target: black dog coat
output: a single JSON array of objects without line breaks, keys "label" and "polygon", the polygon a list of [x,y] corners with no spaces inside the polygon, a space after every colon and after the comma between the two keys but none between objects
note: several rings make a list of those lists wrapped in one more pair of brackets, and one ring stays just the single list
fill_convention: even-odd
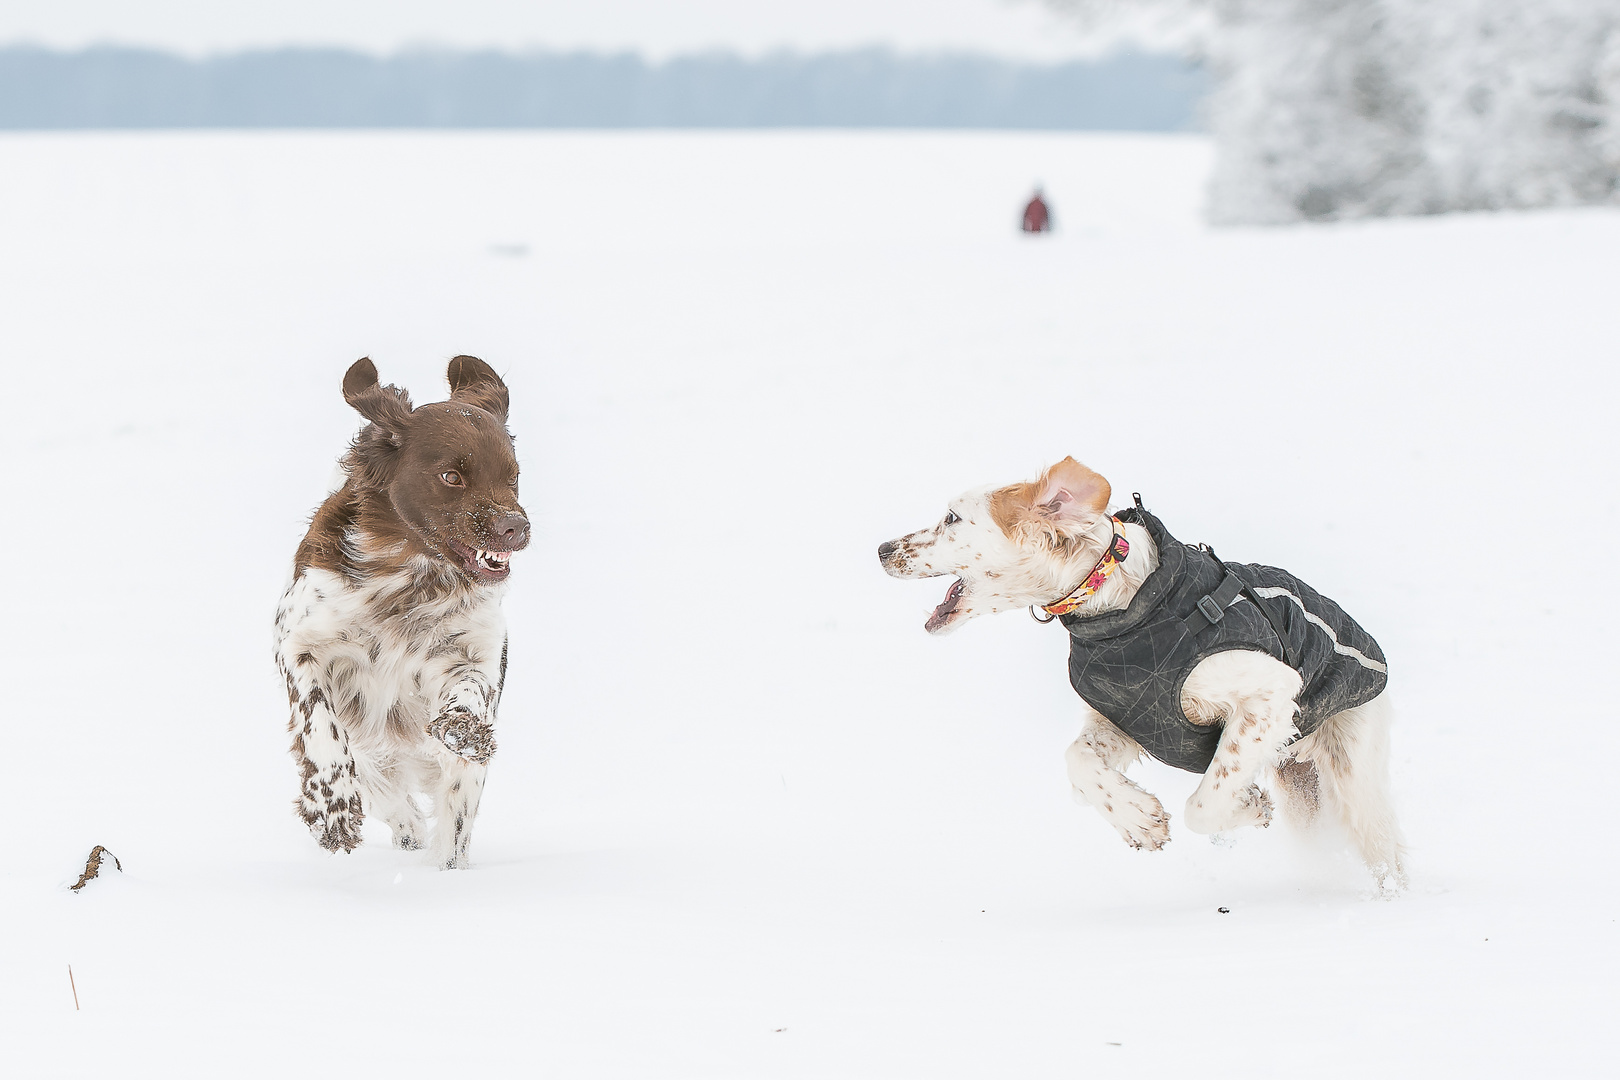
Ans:
[{"label": "black dog coat", "polygon": [[1180,703],[1183,684],[1199,660],[1226,650],[1245,649],[1263,652],[1294,667],[1303,680],[1295,723],[1301,735],[1312,732],[1329,716],[1372,700],[1387,684],[1384,656],[1376,641],[1336,604],[1284,570],[1256,564],[1221,563],[1211,552],[1176,541],[1156,517],[1139,506],[1118,513],[1119,520],[1144,526],[1157,544],[1159,564],[1125,609],[1088,617],[1071,614],[1060,616],[1071,637],[1070,684],[1084,700],[1163,763],[1198,773],[1208,768],[1223,732],[1220,725],[1198,726],[1185,719]]}]

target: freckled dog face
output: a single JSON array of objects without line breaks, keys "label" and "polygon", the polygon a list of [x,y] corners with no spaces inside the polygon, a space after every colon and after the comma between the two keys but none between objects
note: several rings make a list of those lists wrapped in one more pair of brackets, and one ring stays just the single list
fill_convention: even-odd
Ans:
[{"label": "freckled dog face", "polygon": [[943,518],[933,526],[880,545],[879,558],[885,571],[896,578],[958,577],[924,625],[928,633],[945,633],[975,616],[1054,602],[1065,593],[1081,536],[1100,520],[1110,495],[1105,479],[1070,458],[1047,470],[1039,481],[970,491],[951,501]]},{"label": "freckled dog face", "polygon": [[1017,578],[1006,580],[1007,569],[1025,562],[1025,553],[993,520],[990,503],[991,488],[966,493],[948,503],[945,515],[935,525],[881,545],[878,552],[885,571],[896,578],[924,578],[948,575],[956,576],[945,597],[924,624],[929,633],[947,632],[973,616],[1027,606],[1031,601],[1024,599]]}]

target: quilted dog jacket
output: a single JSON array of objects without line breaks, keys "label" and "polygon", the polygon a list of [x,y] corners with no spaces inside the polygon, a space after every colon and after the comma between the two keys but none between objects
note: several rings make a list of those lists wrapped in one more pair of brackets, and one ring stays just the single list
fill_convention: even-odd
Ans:
[{"label": "quilted dog jacket", "polygon": [[1153,757],[1176,768],[1202,773],[1209,766],[1222,734],[1221,725],[1195,726],[1183,714],[1180,703],[1183,683],[1199,661],[1222,650],[1247,649],[1263,652],[1292,666],[1303,678],[1296,725],[1301,735],[1311,733],[1325,718],[1374,699],[1388,683],[1383,653],[1375,640],[1331,600],[1284,570],[1256,564],[1221,563],[1211,552],[1178,542],[1155,516],[1138,507],[1122,511],[1117,518],[1144,526],[1157,544],[1159,563],[1127,608],[1090,617],[1071,614],[1060,616],[1071,637],[1069,668],[1072,687],[1090,705],[1134,739]]}]

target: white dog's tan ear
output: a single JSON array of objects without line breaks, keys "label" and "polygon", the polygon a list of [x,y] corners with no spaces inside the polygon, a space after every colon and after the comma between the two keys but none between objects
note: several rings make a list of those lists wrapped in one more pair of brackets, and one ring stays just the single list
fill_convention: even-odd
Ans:
[{"label": "white dog's tan ear", "polygon": [[1041,538],[1055,546],[1091,527],[1105,510],[1112,492],[1107,480],[1070,457],[1052,466],[1036,482],[1015,484],[990,493],[991,516],[1009,538],[1022,542]]},{"label": "white dog's tan ear", "polygon": [[1088,527],[1105,511],[1111,495],[1111,488],[1107,480],[1071,457],[1067,457],[1048,469],[1037,483],[1033,509],[1061,528],[1066,525]]}]

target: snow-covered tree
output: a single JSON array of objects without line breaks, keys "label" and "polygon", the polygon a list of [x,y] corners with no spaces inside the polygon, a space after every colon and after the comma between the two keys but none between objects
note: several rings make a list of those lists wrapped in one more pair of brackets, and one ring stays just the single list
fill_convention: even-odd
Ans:
[{"label": "snow-covered tree", "polygon": [[1210,194],[1211,218],[1223,222],[1268,222],[1604,202],[1620,192],[1620,0],[1046,0],[1096,25],[1146,22],[1160,33],[1173,32],[1208,64],[1216,78],[1206,117],[1219,151]]}]

